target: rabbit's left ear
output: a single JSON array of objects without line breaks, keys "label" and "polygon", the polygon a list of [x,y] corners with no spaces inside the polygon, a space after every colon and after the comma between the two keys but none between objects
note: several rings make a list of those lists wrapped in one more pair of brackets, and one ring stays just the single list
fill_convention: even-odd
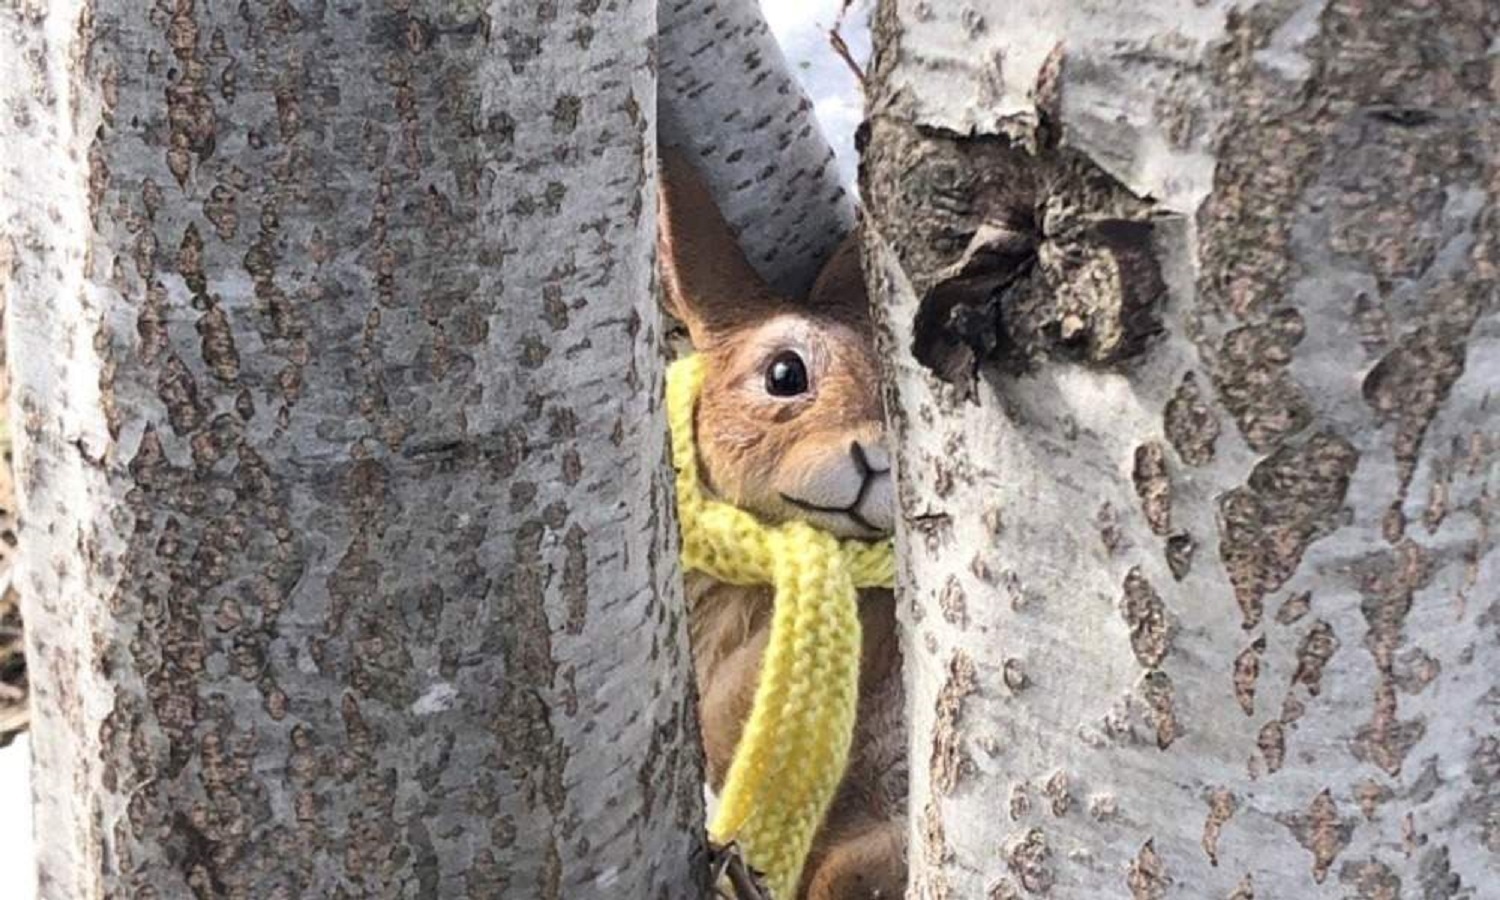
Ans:
[{"label": "rabbit's left ear", "polygon": [[812,288],[805,305],[809,311],[858,326],[869,326],[869,305],[863,273],[858,228],[843,240],[822,268]]},{"label": "rabbit's left ear", "polygon": [[710,346],[738,327],[768,318],[780,304],[765,281],[751,267],[699,175],[682,151],[674,147],[661,147],[660,167],[658,254],[666,309],[687,324],[694,345],[701,349]]}]

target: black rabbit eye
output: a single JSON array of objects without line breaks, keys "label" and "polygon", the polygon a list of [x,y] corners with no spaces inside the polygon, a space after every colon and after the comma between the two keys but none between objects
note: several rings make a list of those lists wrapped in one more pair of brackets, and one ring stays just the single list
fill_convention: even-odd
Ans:
[{"label": "black rabbit eye", "polygon": [[808,389],[808,377],[804,362],[798,353],[787,349],[776,355],[766,369],[766,389],[769,394],[780,397],[792,397],[806,393]]}]

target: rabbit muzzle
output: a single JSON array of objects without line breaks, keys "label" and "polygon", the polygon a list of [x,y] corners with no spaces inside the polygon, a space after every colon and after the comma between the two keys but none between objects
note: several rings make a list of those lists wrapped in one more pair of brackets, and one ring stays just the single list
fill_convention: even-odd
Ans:
[{"label": "rabbit muzzle", "polygon": [[851,438],[845,448],[824,453],[813,464],[802,469],[796,483],[781,490],[781,498],[795,510],[797,516],[842,537],[868,538],[890,533],[893,527],[895,499],[889,455],[881,438]]}]

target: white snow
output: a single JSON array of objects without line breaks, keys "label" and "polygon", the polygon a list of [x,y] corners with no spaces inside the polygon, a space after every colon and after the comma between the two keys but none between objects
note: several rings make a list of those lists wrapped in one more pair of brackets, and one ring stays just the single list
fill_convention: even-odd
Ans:
[{"label": "white snow", "polygon": [[12,900],[32,900],[35,896],[35,860],[34,856],[29,775],[30,759],[28,738],[23,734],[0,752],[0,874],[0,894]]},{"label": "white snow", "polygon": [[[818,119],[838,158],[844,181],[854,187],[858,160],[853,147],[853,134],[863,117],[863,98],[856,77],[830,44],[829,32],[836,22],[845,0],[762,0],[762,10],[773,33],[782,47],[788,64],[812,99]],[[868,20],[873,0],[853,0],[839,30],[856,63],[863,69],[867,67],[870,55]]]},{"label": "white snow", "polygon": [[[763,11],[772,30],[783,47],[788,63],[811,97],[819,121],[837,156],[844,181],[853,188],[856,178],[857,159],[853,146],[853,133],[863,117],[863,100],[856,77],[829,43],[829,33],[845,0],[762,0]],[[29,743],[24,735],[0,752],[0,874],[0,893],[10,900],[35,900],[34,860],[29,775]],[[857,64],[866,68],[870,54],[868,23],[871,0],[854,0],[839,30]],[[425,715],[450,707],[456,693],[449,685],[437,685],[417,702],[413,711]]]}]

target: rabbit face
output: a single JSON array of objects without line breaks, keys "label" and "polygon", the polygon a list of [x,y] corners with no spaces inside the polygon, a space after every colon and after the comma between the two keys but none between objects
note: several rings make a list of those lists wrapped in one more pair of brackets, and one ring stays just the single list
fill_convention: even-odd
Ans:
[{"label": "rabbit face", "polygon": [[806,298],[776,297],[745,259],[693,168],[681,157],[665,152],[662,161],[659,256],[665,306],[687,324],[695,348],[706,360],[706,376],[695,414],[695,432],[706,490],[770,521],[801,519],[843,537],[873,538],[892,531],[895,499],[886,444],[878,372],[856,239],[851,235],[829,259]]},{"label": "rabbit face", "polygon": [[892,531],[894,500],[878,385],[879,376],[868,334],[846,323],[790,312],[738,329],[706,351],[707,375],[696,413],[695,429],[707,490],[772,522],[798,518],[843,537],[872,538]]}]

